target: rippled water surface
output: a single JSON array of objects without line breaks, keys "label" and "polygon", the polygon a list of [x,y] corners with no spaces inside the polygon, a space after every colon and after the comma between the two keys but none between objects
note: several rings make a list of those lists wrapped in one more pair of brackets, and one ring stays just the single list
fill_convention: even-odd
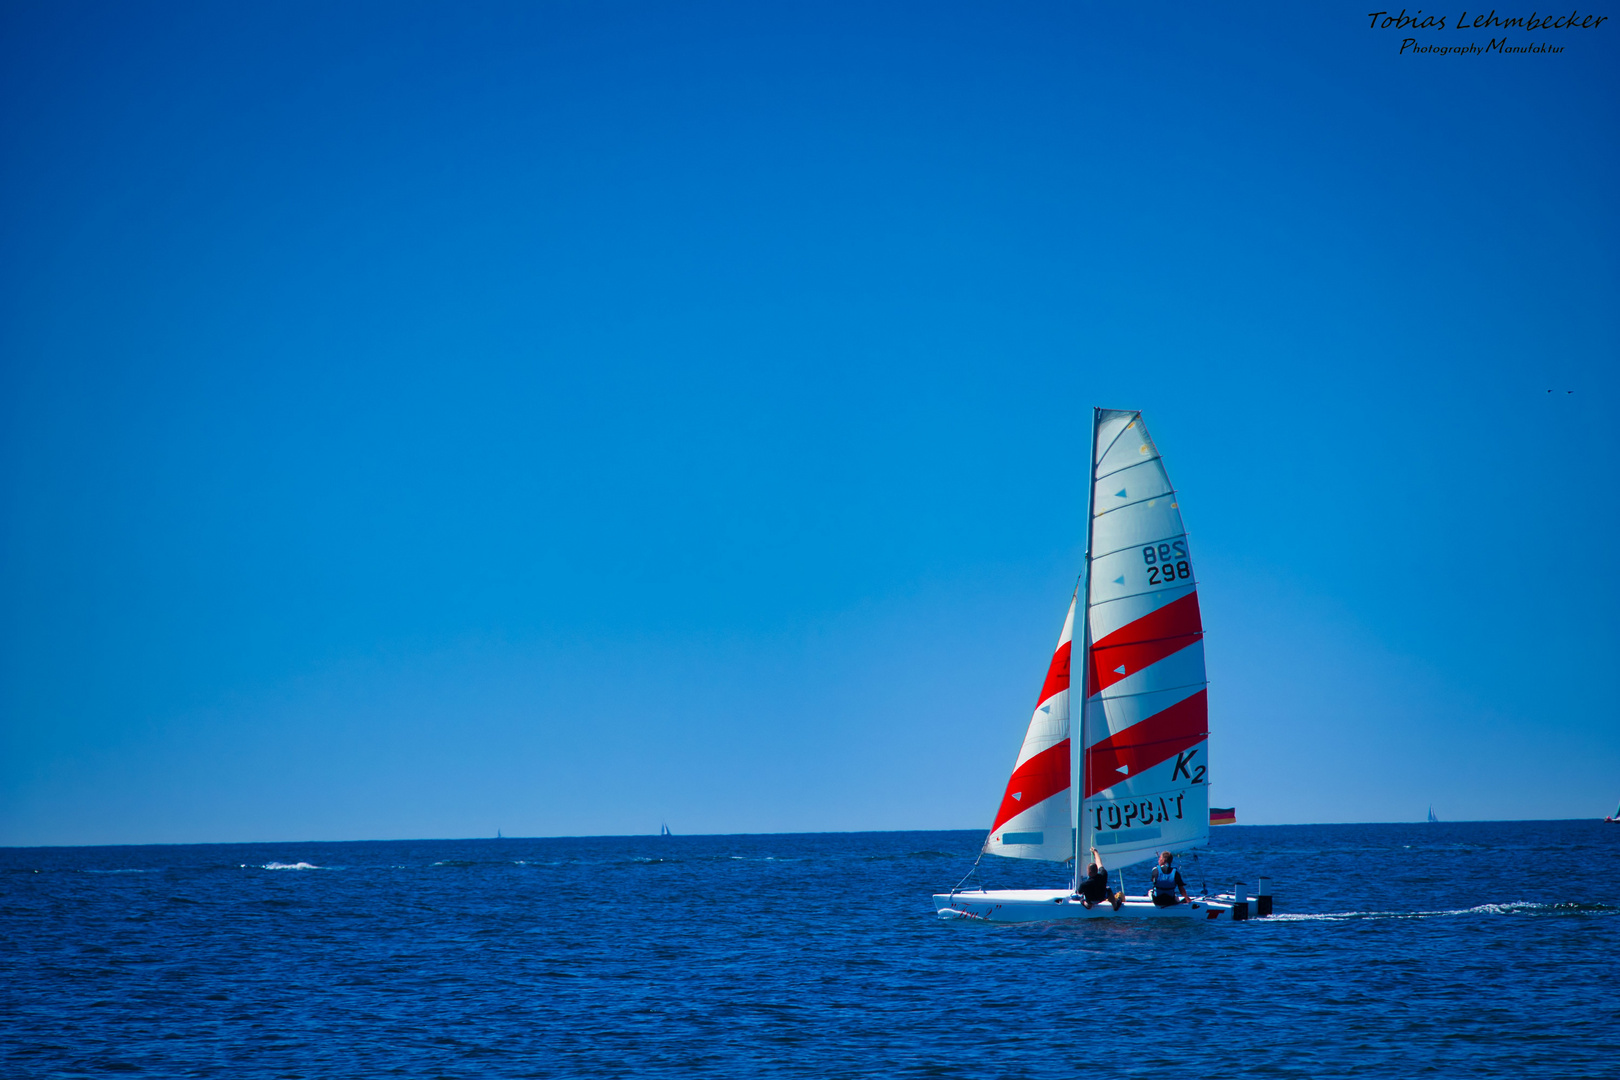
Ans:
[{"label": "rippled water surface", "polygon": [[[1221,828],[1188,879],[1223,888],[1265,872],[1276,881],[1278,917],[1234,925],[1103,922],[1014,926],[945,924],[934,916],[928,894],[953,886],[971,865],[981,834],[959,832],[277,844],[0,850],[0,1074],[25,1078],[128,1072],[162,1076],[742,1077],[1409,1076],[1620,1076],[1620,1028],[1613,1002],[1620,964],[1620,827],[1587,822]],[[983,873],[993,887],[1058,885],[1056,867],[998,861]]]}]

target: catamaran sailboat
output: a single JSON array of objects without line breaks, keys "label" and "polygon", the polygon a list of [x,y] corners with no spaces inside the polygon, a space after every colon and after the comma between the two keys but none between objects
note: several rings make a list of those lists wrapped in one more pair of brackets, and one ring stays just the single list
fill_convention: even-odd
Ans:
[{"label": "catamaran sailboat", "polygon": [[[1241,919],[1248,915],[1247,886],[1236,885],[1232,893],[1159,908],[1147,897],[1128,897],[1117,910],[1110,904],[1084,905],[1077,894],[1092,848],[1110,871],[1208,844],[1210,825],[1206,681],[1197,586],[1177,497],[1139,411],[1093,410],[1088,531],[1084,567],[1013,770],[981,854],[1069,863],[1074,873],[1069,887],[1043,890],[958,889],[932,897],[941,918],[1003,922],[1119,917]],[[1081,723],[1071,722],[1071,645],[1079,629],[1078,685],[1084,688]],[[1270,913],[1269,884],[1261,878],[1257,914]]]}]

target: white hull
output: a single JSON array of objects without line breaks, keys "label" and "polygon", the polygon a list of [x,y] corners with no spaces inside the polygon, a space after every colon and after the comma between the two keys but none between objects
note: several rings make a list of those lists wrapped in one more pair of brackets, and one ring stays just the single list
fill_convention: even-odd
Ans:
[{"label": "white hull", "polygon": [[1168,907],[1158,907],[1145,897],[1129,897],[1117,912],[1109,902],[1087,908],[1066,889],[975,891],[933,895],[937,913],[944,919],[1001,923],[1017,923],[1085,919],[1148,919],[1219,920],[1232,921],[1233,903],[1202,898]]}]

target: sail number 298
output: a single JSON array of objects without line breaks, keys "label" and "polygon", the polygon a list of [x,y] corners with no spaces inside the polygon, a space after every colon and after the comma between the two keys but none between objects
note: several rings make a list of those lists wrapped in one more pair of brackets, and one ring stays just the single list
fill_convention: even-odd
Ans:
[{"label": "sail number 298", "polygon": [[1149,576],[1149,584],[1168,584],[1178,580],[1190,579],[1191,573],[1187,558],[1186,541],[1178,540],[1143,547],[1142,552]]}]

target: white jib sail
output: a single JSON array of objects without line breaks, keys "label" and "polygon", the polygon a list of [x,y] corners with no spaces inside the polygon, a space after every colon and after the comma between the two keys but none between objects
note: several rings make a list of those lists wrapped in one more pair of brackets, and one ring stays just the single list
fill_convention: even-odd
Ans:
[{"label": "white jib sail", "polygon": [[1074,850],[1071,826],[1069,700],[1071,643],[1076,606],[1072,600],[1013,771],[983,850],[1008,857],[1062,861],[1072,858]]},{"label": "white jib sail", "polygon": [[1161,850],[1179,850],[1206,844],[1209,837],[1206,679],[1195,573],[1176,495],[1139,412],[1099,410],[1093,469],[1092,557],[1088,584],[1089,654],[1086,672],[1084,790],[1080,821],[1082,851],[1095,845],[1107,866],[1115,868],[1152,858]]}]

